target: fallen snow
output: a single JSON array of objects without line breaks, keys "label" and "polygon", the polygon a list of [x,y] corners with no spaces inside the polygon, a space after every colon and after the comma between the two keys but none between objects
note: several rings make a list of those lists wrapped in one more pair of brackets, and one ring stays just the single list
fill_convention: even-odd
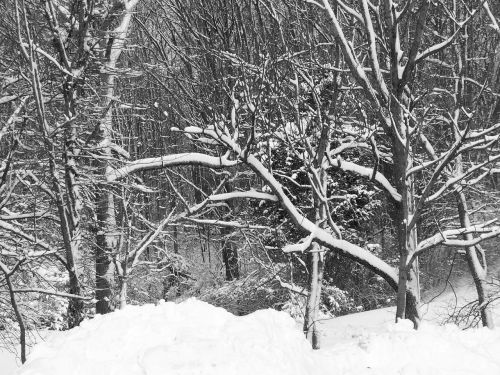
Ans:
[{"label": "fallen snow", "polygon": [[18,366],[18,365],[15,354],[4,349],[5,348],[0,348],[0,364],[1,374],[9,375],[14,374]]},{"label": "fallen snow", "polygon": [[[324,328],[333,333],[335,328],[339,327],[342,333],[338,343],[333,344],[330,340],[320,352],[327,363],[331,362],[332,373],[346,375],[394,375],[398,374],[407,375],[477,375],[500,374],[500,358],[498,354],[500,347],[500,330],[490,330],[486,328],[468,330],[464,331],[455,326],[437,326],[424,322],[418,332],[412,329],[413,325],[411,321],[403,321],[397,324],[391,323],[383,324],[370,330],[357,328],[350,330],[352,323],[352,317],[344,322],[342,317],[324,324]],[[360,313],[360,321],[365,321],[364,313]],[[350,340],[346,337],[349,332],[353,332]],[[379,319],[382,310],[376,310]]]},{"label": "fallen snow", "polygon": [[169,303],[132,307],[85,322],[78,328],[51,336],[48,341],[35,347],[27,362],[19,371],[18,375],[154,375],[158,374],[179,375],[211,374],[224,375],[309,375],[396,375],[449,375],[480,375],[500,374],[500,330],[476,329],[463,331],[454,326],[436,326],[425,322],[419,331],[413,331],[411,322],[392,323],[393,313],[389,308],[324,321],[321,326],[325,333],[323,350],[312,351],[295,321],[284,313],[266,309],[243,317],[235,316],[224,310],[196,300],[191,299],[179,304]]}]

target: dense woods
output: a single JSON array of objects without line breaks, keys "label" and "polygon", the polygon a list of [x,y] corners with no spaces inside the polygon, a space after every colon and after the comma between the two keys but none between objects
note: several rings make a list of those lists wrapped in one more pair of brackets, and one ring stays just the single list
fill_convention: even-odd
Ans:
[{"label": "dense woods", "polygon": [[285,0],[3,0],[0,7],[0,338],[8,346],[20,341],[24,362],[26,345],[35,328],[70,329],[85,319],[133,304],[197,297],[240,315],[271,306],[303,319],[305,336],[319,349],[318,319],[325,314],[333,316],[395,304],[397,319],[410,319],[418,330],[423,294],[448,282],[453,270],[474,280],[478,301],[463,311],[467,325],[481,324],[493,328],[489,306],[495,295],[487,285],[497,269],[499,227],[497,221],[500,148],[500,3],[493,1]]}]

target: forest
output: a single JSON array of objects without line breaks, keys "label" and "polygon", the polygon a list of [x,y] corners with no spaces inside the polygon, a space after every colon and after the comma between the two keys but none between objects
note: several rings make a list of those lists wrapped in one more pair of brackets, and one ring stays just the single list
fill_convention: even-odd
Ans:
[{"label": "forest", "polygon": [[264,307],[285,311],[302,322],[304,335],[316,349],[321,347],[319,319],[396,305],[394,320],[407,318],[418,331],[422,320],[421,305],[455,278],[472,280],[476,299],[451,313],[449,319],[464,327],[481,326],[494,328],[491,306],[500,296],[499,210],[500,158],[500,2],[491,0],[5,0],[0,2],[0,347],[19,347],[22,363],[36,329],[68,330],[95,316],[134,305],[197,298],[242,317]]}]

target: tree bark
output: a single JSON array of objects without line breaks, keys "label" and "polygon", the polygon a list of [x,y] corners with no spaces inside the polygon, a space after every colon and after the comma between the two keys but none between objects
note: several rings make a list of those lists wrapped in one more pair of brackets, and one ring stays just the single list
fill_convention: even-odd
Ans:
[{"label": "tree bark", "polygon": [[[221,233],[224,237],[224,240],[222,250],[223,261],[225,269],[225,277],[227,281],[239,279],[240,275],[239,264],[239,260],[237,244],[233,241],[232,236],[233,229],[229,228],[221,228]],[[237,215],[236,211],[238,207],[235,201],[229,201],[228,204],[231,211],[231,215]],[[225,189],[227,193],[233,192],[234,189],[231,183],[227,182],[225,185]]]},{"label": "tree bark", "polygon": [[409,228],[409,224],[415,212],[413,178],[407,178],[406,173],[408,166],[412,164],[409,147],[401,144],[395,139],[393,149],[395,165],[394,168],[394,178],[398,191],[402,192],[402,199],[401,203],[396,203],[396,208],[392,213],[392,218],[397,228],[399,253],[399,275],[397,297],[397,301],[396,320],[401,319],[408,319],[412,321],[416,330],[419,327],[421,319],[419,310],[420,298],[420,288],[418,274],[418,258],[411,264],[407,264],[417,247],[417,225]]},{"label": "tree bark", "polygon": [[120,309],[124,309],[126,307],[127,301],[126,302],[127,296],[127,286],[128,286],[127,282],[127,278],[126,276],[122,276],[121,278],[120,276],[120,290],[119,295]]},{"label": "tree bark", "polygon": [[113,310],[112,292],[114,284],[114,265],[112,261],[112,255],[116,250],[118,237],[115,233],[116,229],[116,223],[114,202],[114,198],[111,192],[104,190],[100,195],[98,200],[97,217],[98,232],[96,238],[96,249],[95,253],[96,259],[96,314],[106,314]]},{"label": "tree bark", "polygon": [[309,295],[305,312],[303,330],[306,337],[312,344],[313,349],[319,349],[321,344],[320,339],[320,332],[318,326],[319,304],[320,306],[324,267],[323,254],[319,252],[321,248],[316,242],[313,245],[312,251],[309,255],[309,262],[310,266],[309,273]]},{"label": "tree bark", "polygon": [[223,261],[225,269],[225,278],[228,282],[239,278],[240,276],[238,258],[238,252],[237,247],[231,237],[232,228],[221,228],[221,231],[225,238],[222,250]]}]

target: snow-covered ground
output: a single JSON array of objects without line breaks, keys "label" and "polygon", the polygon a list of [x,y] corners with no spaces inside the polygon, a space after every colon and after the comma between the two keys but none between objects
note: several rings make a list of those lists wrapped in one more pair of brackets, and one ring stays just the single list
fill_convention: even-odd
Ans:
[{"label": "snow-covered ground", "polygon": [[[170,303],[133,307],[88,321],[73,330],[52,335],[47,341],[36,346],[25,365],[17,371],[18,375],[145,375],[193,375],[197,374],[238,375],[305,375],[309,374],[364,375],[422,374],[437,375],[487,375],[500,374],[500,330],[474,329],[464,331],[452,325],[439,326],[429,321],[443,316],[437,312],[441,308],[449,308],[454,301],[453,294],[448,293],[424,309],[427,320],[419,331],[415,331],[407,320],[394,325],[394,308],[381,309],[322,321],[321,328],[323,332],[321,351],[313,351],[301,333],[300,328],[288,315],[272,310],[263,310],[244,317],[237,317],[224,310],[193,299],[178,304]],[[6,362],[0,351],[0,375],[15,374],[12,358]]]},{"label": "snow-covered ground", "polygon": [[14,374],[18,366],[15,355],[12,353],[8,351],[3,348],[0,348],[0,365],[1,373],[2,375],[4,374],[9,375]]}]

